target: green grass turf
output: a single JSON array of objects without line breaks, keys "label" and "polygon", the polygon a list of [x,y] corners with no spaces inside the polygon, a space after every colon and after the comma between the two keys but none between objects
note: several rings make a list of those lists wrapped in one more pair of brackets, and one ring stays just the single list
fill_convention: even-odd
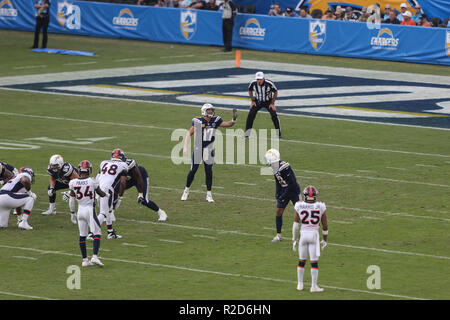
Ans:
[{"label": "green grass turf", "polygon": [[[291,249],[292,203],[284,214],[283,243],[271,243],[275,228],[274,177],[261,175],[259,166],[214,165],[214,205],[205,201],[204,175],[202,166],[197,173],[189,200],[183,204],[180,199],[189,165],[174,165],[170,159],[171,150],[178,142],[170,140],[172,128],[189,128],[192,117],[199,115],[199,108],[0,90],[0,112],[14,112],[16,116],[1,114],[2,141],[40,145],[39,150],[1,150],[0,159],[16,166],[31,166],[37,174],[33,190],[39,196],[29,221],[35,230],[19,231],[11,215],[9,228],[0,231],[0,299],[27,299],[32,296],[60,299],[253,299],[276,300],[331,299],[449,299],[449,175],[450,135],[448,131],[301,117],[280,116],[287,139],[280,142],[281,158],[292,164],[301,188],[313,183],[319,190],[319,199],[327,204],[329,221],[329,245],[320,258],[319,284],[326,289],[321,295],[295,291],[297,256]],[[41,216],[48,204],[46,168],[50,155],[58,153],[74,165],[85,158],[92,161],[96,171],[101,161],[108,158],[115,147],[119,147],[148,170],[150,177],[150,197],[170,216],[166,223],[157,223],[157,214],[136,203],[136,189],[127,190],[122,204],[116,213],[115,227],[124,239],[107,241],[104,228],[100,254],[106,268],[89,267],[81,270],[81,290],[69,290],[66,285],[68,266],[81,264],[77,227],[71,223],[67,204],[57,195],[57,216]],[[94,58],[71,57],[33,54],[25,49],[32,33],[0,31],[0,36],[9,38],[7,49],[0,52],[2,76],[24,74],[182,62],[230,59],[225,55],[211,55],[217,48],[55,35],[50,35],[51,47],[96,51],[99,55]],[[292,62],[401,71],[443,74],[448,68],[420,65],[244,51],[244,59]],[[84,146],[65,143],[45,143],[26,139],[41,136],[74,141],[78,138],[115,137]],[[367,267],[374,264],[381,268],[381,290],[367,289]],[[254,128],[271,128],[272,124],[267,114],[258,114]],[[45,69],[14,69],[15,66],[48,65]],[[196,58],[161,59],[165,56],[194,54]],[[65,66],[63,64],[96,60],[98,64]],[[247,113],[240,112],[237,127],[242,129]],[[226,119],[231,118],[231,110],[218,110],[218,114]],[[143,57],[149,60],[118,62],[113,60]],[[310,282],[309,266],[304,281]],[[342,148],[342,146],[364,147],[369,149]],[[256,185],[235,184],[235,182],[252,183]]]}]

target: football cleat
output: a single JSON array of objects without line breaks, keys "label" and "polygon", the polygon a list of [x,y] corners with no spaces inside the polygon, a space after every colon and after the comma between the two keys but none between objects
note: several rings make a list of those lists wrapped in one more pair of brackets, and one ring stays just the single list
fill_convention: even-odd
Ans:
[{"label": "football cleat", "polygon": [[298,283],[297,288],[298,291],[302,291],[303,289],[303,283]]},{"label": "football cleat", "polygon": [[95,264],[99,266],[99,267],[103,267],[104,265],[97,256],[92,256],[91,260],[90,261],[91,264]]},{"label": "football cleat", "polygon": [[281,235],[277,234],[272,240],[272,242],[280,242],[282,239]]},{"label": "football cleat", "polygon": [[77,224],[77,217],[75,213],[71,213],[71,220],[73,224]]},{"label": "football cleat", "polygon": [[182,201],[186,201],[188,198],[189,194],[189,190],[190,189],[186,188],[183,193],[181,199]]},{"label": "football cleat", "polygon": [[208,193],[207,193],[206,197],[206,201],[208,201],[210,203],[214,203],[214,201],[212,197],[212,194]]},{"label": "football cleat", "polygon": [[49,208],[47,211],[42,212],[42,215],[55,215],[56,213],[56,209],[54,208],[53,210]]},{"label": "football cleat", "polygon": [[94,234],[91,232],[89,232],[87,237],[86,238],[86,239],[91,240],[93,241],[94,239]]},{"label": "football cleat", "polygon": [[115,233],[115,232],[114,228],[112,231],[108,231],[108,233],[107,238],[110,239],[118,239],[122,238],[122,236]]},{"label": "football cleat", "polygon": [[30,226],[27,221],[23,220],[21,221],[20,221],[18,225],[19,229],[27,230],[31,230],[34,228]]},{"label": "football cleat", "polygon": [[316,285],[317,286],[312,286],[310,290],[310,292],[323,292],[324,290],[324,289],[319,287]]},{"label": "football cleat", "polygon": [[94,264],[92,263],[86,258],[87,259],[83,259],[82,262],[82,267],[92,266]]},{"label": "football cleat", "polygon": [[158,221],[166,221],[167,219],[167,215],[164,210],[160,209],[158,212],[159,217]]}]

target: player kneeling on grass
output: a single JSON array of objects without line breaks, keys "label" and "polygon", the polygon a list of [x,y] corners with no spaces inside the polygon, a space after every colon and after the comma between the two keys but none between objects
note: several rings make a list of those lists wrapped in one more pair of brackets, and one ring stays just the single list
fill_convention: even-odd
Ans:
[{"label": "player kneeling on grass", "polygon": [[[326,215],[326,207],[325,203],[316,201],[318,193],[317,189],[312,186],[308,186],[303,190],[304,197],[304,201],[300,201],[295,204],[295,219],[292,230],[293,236],[293,250],[296,251],[298,245],[299,259],[297,270],[298,281],[297,290],[303,290],[303,277],[305,264],[309,253],[311,268],[311,292],[321,292],[324,290],[317,285],[318,275],[318,261],[320,254],[320,249],[324,250],[327,244],[328,227]],[[322,230],[323,239],[319,244],[320,237],[319,235],[320,223],[322,223]],[[299,230],[300,228],[300,240],[297,242]],[[322,243],[322,248],[319,247]]]},{"label": "player kneeling on grass", "polygon": [[[19,174],[7,181],[0,190],[0,227],[5,229],[8,225],[10,210],[17,208],[17,213],[20,218],[18,225],[19,229],[30,230],[34,229],[28,223],[28,219],[33,207],[36,196],[31,190],[31,186],[34,182],[34,172],[31,168],[23,167],[19,169]],[[22,206],[23,208],[23,215],[22,212]]]},{"label": "player kneeling on grass", "polygon": [[[83,258],[82,263],[83,267],[95,264],[103,268],[103,264],[99,259],[97,255],[100,247],[101,230],[99,221],[95,212],[95,193],[102,197],[108,196],[100,188],[97,182],[94,181],[90,176],[92,172],[92,166],[90,162],[86,160],[82,160],[78,166],[78,171],[81,177],[71,180],[69,183],[70,194],[69,205],[71,213],[75,213],[75,198],[78,203],[78,207],[77,218],[80,236],[79,241],[81,252]],[[88,236],[89,228],[94,235],[93,240],[93,257],[89,260],[87,256],[86,243],[86,237]]]},{"label": "player kneeling on grass", "polygon": [[281,235],[283,219],[281,218],[290,200],[294,205],[300,200],[300,188],[293,171],[288,162],[282,161],[280,159],[280,154],[278,150],[274,149],[270,149],[266,152],[265,157],[267,163],[271,168],[275,178],[276,186],[276,193],[275,195],[277,200],[276,219],[276,235],[271,242],[278,242],[282,239]]}]

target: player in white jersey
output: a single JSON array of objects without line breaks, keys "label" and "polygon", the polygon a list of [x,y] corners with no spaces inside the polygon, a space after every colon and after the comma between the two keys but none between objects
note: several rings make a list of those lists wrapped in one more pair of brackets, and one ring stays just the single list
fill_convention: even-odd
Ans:
[{"label": "player in white jersey", "polygon": [[0,190],[0,227],[6,228],[8,225],[10,210],[16,208],[18,216],[21,216],[21,219],[18,224],[19,229],[30,230],[34,229],[27,223],[32,210],[36,196],[31,190],[31,184],[34,183],[34,173],[32,169],[27,167],[24,167],[19,170],[19,174],[9,180],[5,184]]},{"label": "player in white jersey", "polygon": [[[103,198],[107,198],[107,195],[100,189],[99,184],[90,177],[92,170],[92,166],[90,162],[86,160],[82,160],[78,166],[78,171],[81,177],[73,179],[69,182],[70,196],[69,201],[69,205],[71,213],[75,213],[75,202],[78,202],[77,218],[79,230],[79,243],[82,256],[82,265],[83,267],[95,264],[102,267],[104,266],[98,257],[98,253],[100,245],[101,233],[100,223],[95,212],[95,198],[94,193],[96,193]],[[94,235],[93,252],[92,260],[88,260],[86,248],[86,237],[88,236],[89,228]]]},{"label": "player in white jersey", "polygon": [[[325,203],[316,201],[318,193],[317,189],[312,186],[308,186],[303,191],[304,197],[304,201],[298,201],[294,207],[296,212],[292,231],[293,235],[293,250],[296,251],[298,243],[299,261],[297,271],[298,281],[297,290],[303,290],[303,277],[305,264],[309,254],[311,266],[311,275],[312,279],[311,292],[323,292],[322,288],[318,287],[317,283],[318,277],[318,261],[320,254],[320,249],[324,249],[327,244],[328,227],[326,213],[326,207]],[[320,225],[322,225],[322,233],[323,239],[321,242],[319,233]],[[300,240],[297,242],[299,230],[300,228]],[[322,243],[322,248],[319,247]]]},{"label": "player in white jersey", "polygon": [[106,193],[109,194],[109,198],[100,198],[99,204],[100,210],[99,220],[101,225],[105,219],[106,220],[108,236],[106,237],[109,239],[114,239],[121,238],[121,236],[117,234],[112,226],[112,223],[115,219],[113,209],[114,190],[117,184],[120,184],[118,194],[118,199],[115,205],[116,210],[118,208],[122,200],[126,185],[126,177],[128,170],[128,166],[125,160],[126,160],[124,152],[120,149],[114,149],[110,160],[105,160],[101,162],[99,172],[97,176],[97,180],[101,189]]}]

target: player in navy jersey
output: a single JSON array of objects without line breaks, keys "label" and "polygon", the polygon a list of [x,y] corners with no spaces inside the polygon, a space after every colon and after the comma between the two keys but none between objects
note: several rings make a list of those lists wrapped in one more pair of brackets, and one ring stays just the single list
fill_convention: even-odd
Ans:
[{"label": "player in navy jersey", "polygon": [[[207,103],[202,106],[201,111],[202,117],[197,117],[192,119],[192,125],[186,136],[184,147],[184,154],[187,154],[190,137],[197,131],[197,135],[194,144],[194,151],[192,157],[192,161],[191,168],[187,176],[187,182],[181,200],[184,201],[188,198],[190,187],[194,179],[195,175],[202,160],[203,160],[205,169],[207,193],[206,200],[211,203],[214,202],[211,191],[212,187],[212,177],[213,179],[212,169],[214,161],[214,148],[215,132],[218,127],[231,127],[235,124],[237,117],[237,110],[233,108],[233,116],[232,120],[225,122],[223,120],[220,116],[215,116],[215,110],[212,104]],[[201,135],[199,134],[201,130]]]},{"label": "player in navy jersey", "polygon": [[270,166],[274,174],[276,185],[276,197],[277,201],[276,220],[276,231],[277,233],[272,242],[278,242],[282,239],[281,235],[282,227],[282,215],[290,200],[294,206],[296,202],[300,201],[300,187],[297,181],[294,173],[288,162],[281,161],[279,152],[275,149],[270,149],[266,152],[265,157],[267,162]]},{"label": "player in navy jersey", "polygon": [[2,185],[6,183],[7,181],[13,177],[18,174],[18,170],[13,166],[7,163],[0,161],[0,185]]},{"label": "player in navy jersey", "polygon": [[[128,172],[126,178],[126,184],[125,191],[135,186],[138,192],[138,196],[137,201],[144,206],[158,213],[159,217],[158,221],[166,221],[167,215],[156,203],[149,199],[148,195],[149,187],[149,177],[146,169],[142,166],[138,165],[134,159],[130,158],[126,158],[125,162],[127,163],[128,167]],[[117,195],[119,191],[119,185],[116,185],[115,195]],[[114,209],[116,209],[117,199],[116,196]]]},{"label": "player in navy jersey", "polygon": [[[64,162],[62,155],[53,155],[50,159],[49,164],[46,172],[50,175],[49,180],[48,190],[49,202],[49,209],[41,214],[46,215],[56,215],[56,208],[55,204],[56,198],[56,190],[69,189],[69,184],[70,180],[74,179],[79,177],[77,170],[73,165],[67,162]],[[74,224],[77,224],[76,215],[72,214],[71,219]],[[68,201],[69,199],[69,193],[63,195],[63,200]]]}]

